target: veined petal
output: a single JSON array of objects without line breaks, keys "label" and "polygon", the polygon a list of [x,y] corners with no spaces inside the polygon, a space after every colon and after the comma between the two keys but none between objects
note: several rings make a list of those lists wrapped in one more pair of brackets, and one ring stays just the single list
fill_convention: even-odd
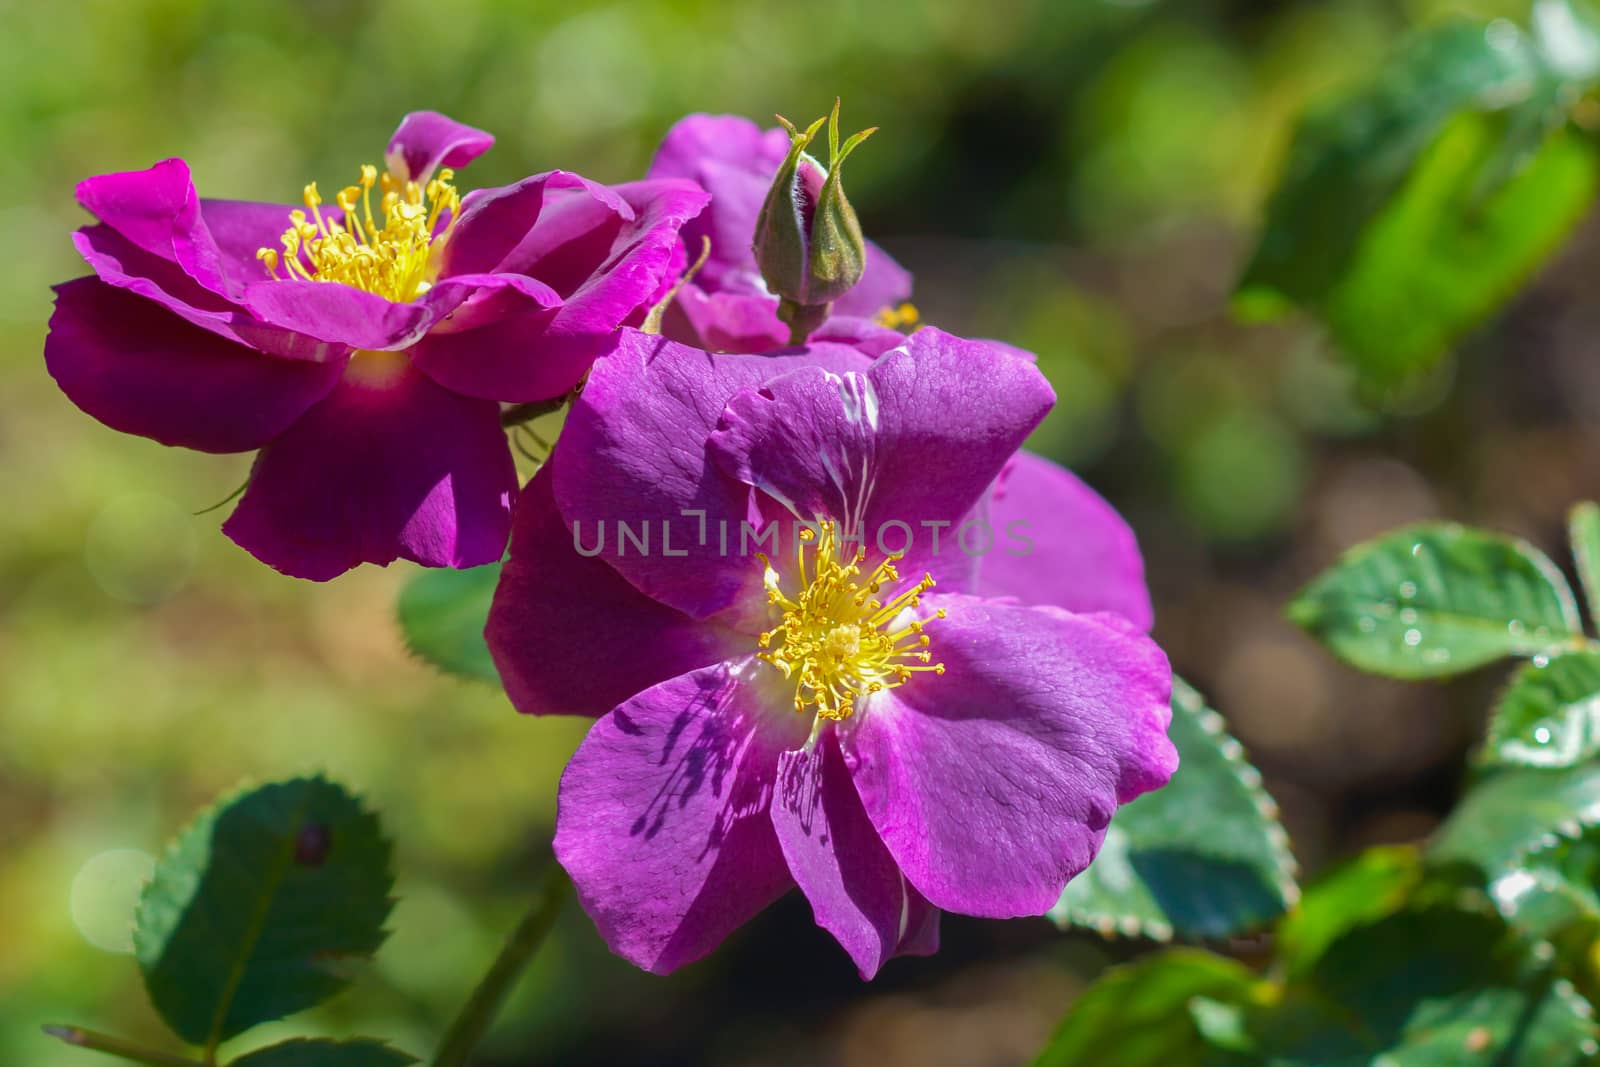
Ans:
[{"label": "veined petal", "polygon": [[260,560],[291,576],[327,581],[363,562],[386,564],[400,557],[430,566],[469,567],[497,561],[504,554],[517,478],[495,403],[451,394],[412,366],[403,353],[363,353],[355,357],[336,389],[261,453],[244,497],[223,527],[225,533]]},{"label": "veined petal", "polygon": [[[586,249],[609,244],[610,235],[594,235],[596,226],[608,229],[632,218],[633,208],[609,188],[572,173],[553,171],[532,176],[505,187],[475,190],[463,199],[461,214],[453,226],[442,253],[441,275],[507,272],[541,276],[530,268],[575,244]],[[583,279],[569,278],[550,282],[561,293],[563,281],[574,286]]]},{"label": "veined petal", "polygon": [[553,468],[565,453],[560,448],[520,493],[515,510],[510,557],[497,587],[486,630],[489,646],[511,702],[523,713],[598,716],[658,683],[748,650],[750,638],[689,617],[640,593],[602,560],[576,551],[573,531],[561,517],[552,494]]},{"label": "veined petal", "polygon": [[416,111],[405,115],[388,143],[385,159],[390,172],[403,181],[413,181],[425,186],[438,166],[460,168],[469,164],[493,145],[494,137],[482,130],[462,124],[437,111]]},{"label": "veined petal", "polygon": [[542,343],[563,301],[548,285],[523,275],[507,274],[456,275],[441,280],[426,297],[455,302],[457,286],[469,293],[409,350],[414,363],[442,385],[461,394],[510,403],[519,403],[558,398],[570,391],[588,364],[576,367]]},{"label": "veined petal", "polygon": [[163,258],[176,260],[172,239],[175,233],[189,230],[199,223],[199,206],[188,166],[182,159],[173,158],[162,161],[145,170],[111,173],[84,179],[76,188],[77,199],[85,209],[140,248]]},{"label": "veined petal", "polygon": [[833,518],[847,531],[858,532],[870,555],[904,551],[903,573],[927,571],[964,589],[971,579],[974,556],[993,550],[992,533],[963,534],[962,525],[1000,470],[1054,401],[1049,386],[1033,366],[1008,354],[927,328],[906,339],[905,345],[882,356],[864,373],[836,374],[810,365],[731,397],[710,447],[721,469],[782,505],[798,519]]},{"label": "veined petal", "polygon": [[[650,178],[680,178],[692,180],[711,194],[712,206],[684,228],[683,239],[693,255],[697,256],[703,240],[710,239],[711,252],[699,276],[707,291],[760,292],[760,279],[751,249],[757,217],[771,181],[789,148],[789,137],[780,129],[764,131],[753,122],[739,116],[692,114],[677,122],[666,134],[646,175]],[[751,351],[732,346],[728,350]]]},{"label": "veined petal", "polygon": [[707,955],[732,931],[765,908],[793,885],[768,814],[778,755],[803,740],[807,727],[799,717],[784,712],[779,694],[776,713],[750,658],[681,674],[640,694],[598,719],[566,768],[559,789],[555,853],[574,881],[579,900],[614,953],[647,970],[662,974]]},{"label": "veined petal", "polygon": [[327,342],[367,351],[395,351],[413,345],[444,312],[435,301],[393,302],[379,295],[337,282],[309,280],[267,280],[246,287],[240,302],[261,321]]},{"label": "veined petal", "polygon": [[726,291],[708,291],[692,282],[682,287],[663,320],[663,335],[673,340],[711,352],[762,353],[787,346],[789,327],[777,318],[777,301],[769,296]]},{"label": "veined petal", "polygon": [[987,554],[980,564],[978,593],[991,597],[1012,597],[1024,604],[1055,605],[1077,613],[1104,612],[1119,613],[1146,632],[1154,620],[1142,559],[1133,531],[1112,506],[1069,471],[1040,456],[1020,451],[1007,465],[994,486],[989,507],[989,521],[1002,535],[1002,546]]},{"label": "veined petal", "polygon": [[90,277],[56,286],[56,304],[44,350],[47,368],[68,397],[87,413],[116,430],[207,452],[236,452],[256,449],[280,434],[334,388],[345,368],[344,356],[325,362],[279,359],[234,343],[184,320],[156,302]]},{"label": "veined petal", "polygon": [[184,320],[228,340],[278,357],[327,363],[346,354],[348,348],[260,322],[228,299],[199,284],[176,262],[147,251],[107,225],[101,224],[82,228],[73,235],[73,243],[101,281],[154,302]]},{"label": "veined petal", "polygon": [[839,749],[835,732],[827,729],[813,745],[781,755],[771,817],[789,869],[812,906],[817,923],[834,935],[856,964],[863,979],[871,979],[886,961],[898,954],[928,954],[937,949],[937,913],[903,875],[866,814]]},{"label": "veined petal", "polygon": [[1167,737],[1171,676],[1165,656],[1149,639],[1127,627],[1055,610],[1001,604],[972,597],[929,595],[924,602],[927,613],[944,607],[948,617],[928,623],[933,657],[946,665],[945,674],[924,674],[869,698],[842,736],[842,747],[865,810],[901,869],[934,906],[986,918],[1041,915],[1056,902],[1064,885],[1093,860],[1115,807],[1165,783],[1177,766],[1177,754]]},{"label": "veined petal", "polygon": [[[838,369],[866,367],[868,357],[842,346],[818,345],[803,351],[767,356],[713,355],[660,338],[625,329],[616,350],[596,363],[564,426],[560,447],[566,452],[555,473],[553,492],[567,522],[578,523],[588,545],[603,527],[608,535],[600,556],[639,590],[695,618],[706,618],[730,608],[745,612],[752,604],[765,618],[761,568],[750,545],[741,542],[741,523],[753,518],[749,488],[728,477],[711,462],[706,446],[728,399],[742,388],[756,387],[791,368],[814,363]],[[624,522],[636,537],[644,530],[650,549],[631,547],[618,532]],[[670,537],[671,551],[666,551],[662,537]]]}]

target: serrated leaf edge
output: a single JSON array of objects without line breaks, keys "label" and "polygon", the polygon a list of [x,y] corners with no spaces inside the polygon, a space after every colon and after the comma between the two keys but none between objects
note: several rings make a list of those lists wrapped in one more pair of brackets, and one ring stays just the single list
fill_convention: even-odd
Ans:
[{"label": "serrated leaf edge", "polygon": [[[1283,898],[1285,909],[1292,909],[1300,900],[1299,865],[1293,854],[1287,832],[1281,824],[1279,806],[1263,786],[1260,771],[1249,763],[1244,745],[1227,732],[1225,716],[1209,706],[1200,691],[1174,675],[1172,700],[1175,705],[1182,703],[1204,732],[1216,741],[1216,748],[1266,824],[1265,833],[1274,854],[1275,887]],[[1176,932],[1170,923],[1120,916],[1092,908],[1082,908],[1069,905],[1054,920],[1058,926],[1075,926],[1091,930],[1107,940],[1118,937],[1143,938],[1161,943],[1172,943]]]},{"label": "serrated leaf edge", "polygon": [[[215,818],[229,806],[251,793],[273,786],[287,786],[302,781],[314,785],[325,785],[341,791],[350,798],[362,816],[372,818],[377,828],[377,836],[387,855],[384,873],[392,889],[385,897],[385,913],[380,921],[379,944],[373,954],[387,941],[392,932],[386,925],[399,899],[392,891],[395,880],[393,867],[394,855],[394,840],[383,831],[383,824],[376,811],[368,805],[363,795],[320,770],[287,778],[262,781],[247,777],[206,805],[169,837],[156,861],[155,871],[159,871],[167,861],[175,859],[181,842],[205,820]],[[156,882],[154,870],[141,888],[134,915],[133,936],[135,960],[140,960],[147,911]],[[143,978],[143,962],[138,963]]]}]

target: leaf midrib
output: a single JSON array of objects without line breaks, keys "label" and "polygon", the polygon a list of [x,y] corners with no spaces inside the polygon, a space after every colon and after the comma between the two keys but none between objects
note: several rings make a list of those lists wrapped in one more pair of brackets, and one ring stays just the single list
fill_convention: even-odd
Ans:
[{"label": "leaf midrib", "polygon": [[271,876],[257,904],[218,1003],[206,1041],[205,1058],[208,1064],[214,1063],[216,1051],[222,1040],[221,1035],[229,1013],[255,949],[264,933],[273,902],[292,862],[298,828],[310,805],[310,790],[302,790],[302,796],[291,818],[291,830],[286,836],[276,863],[271,866]]}]

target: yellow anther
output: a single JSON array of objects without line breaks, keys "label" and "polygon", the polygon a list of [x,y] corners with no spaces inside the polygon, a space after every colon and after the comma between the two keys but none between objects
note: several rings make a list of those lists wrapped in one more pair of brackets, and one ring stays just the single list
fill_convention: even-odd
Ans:
[{"label": "yellow anther", "polygon": [[896,306],[885,306],[874,315],[874,321],[880,325],[893,329],[904,329],[916,326],[920,319],[920,313],[914,305],[908,302],[903,302]]},{"label": "yellow anther", "polygon": [[761,555],[768,601],[782,612],[778,625],[758,637],[758,657],[779,669],[786,678],[795,681],[795,710],[834,720],[850,718],[860,697],[902,685],[917,672],[945,673],[943,664],[933,665],[922,620],[908,620],[900,629],[890,629],[902,612],[917,605],[921,595],[936,584],[930,574],[885,601],[868,595],[900,580],[892,563],[903,555],[891,554],[862,579],[859,565],[866,557],[860,548],[844,563],[835,524],[824,520],[816,531],[808,527],[799,530],[796,567],[801,587],[792,598],[781,589],[778,575],[766,555]]},{"label": "yellow anther", "polygon": [[[431,251],[459,215],[460,196],[450,183],[453,173],[443,169],[424,189],[415,182],[403,182],[369,164],[361,166],[359,184],[343,187],[334,199],[343,218],[324,216],[320,209],[324,202],[314,181],[303,188],[303,199],[308,211],[297,209],[290,212],[290,224],[281,238],[282,253],[264,247],[256,255],[272,279],[339,282],[399,302],[411,301],[432,287],[434,267]],[[375,185],[381,189],[379,212],[374,212],[370,194]]]}]

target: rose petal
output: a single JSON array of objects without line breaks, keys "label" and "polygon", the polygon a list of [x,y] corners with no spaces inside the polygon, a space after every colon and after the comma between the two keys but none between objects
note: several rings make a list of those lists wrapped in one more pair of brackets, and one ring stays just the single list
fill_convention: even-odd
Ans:
[{"label": "rose petal", "polygon": [[703,240],[710,239],[712,249],[699,277],[704,288],[711,291],[762,292],[751,248],[758,214],[774,175],[790,147],[788,135],[780,129],[763,131],[755,123],[739,116],[692,114],[677,122],[666,134],[646,175],[650,178],[682,178],[694,181],[712,195],[711,207],[683,229],[683,239],[692,257],[698,256]]},{"label": "rose petal", "polygon": [[449,290],[461,285],[469,294],[409,350],[414,363],[436,381],[457,393],[514,404],[557,398],[569,392],[588,363],[576,368],[543,343],[549,326],[561,307],[562,299],[544,283],[520,274],[459,275],[441,280],[427,296],[442,299],[453,297]]},{"label": "rose petal", "polygon": [[1044,458],[1019,451],[996,481],[989,508],[989,520],[1000,535],[1000,547],[983,558],[979,573],[979,591],[982,595],[1014,597],[1023,604],[1055,605],[1079,613],[1106,611],[1119,613],[1147,632],[1154,620],[1142,559],[1133,531],[1111,505],[1070,472]]},{"label": "rose petal", "polygon": [[565,451],[560,449],[522,490],[515,509],[510,556],[496,590],[485,633],[508,695],[519,712],[600,716],[627,699],[667,679],[712,664],[751,647],[750,639],[692,619],[638,592],[602,560],[578,553],[571,529],[559,515],[552,493],[553,468]]},{"label": "rose petal", "polygon": [[566,171],[550,171],[500,188],[476,190],[464,199],[460,217],[452,227],[441,256],[441,275],[510,272],[538,276],[530,267],[574,241],[584,242],[596,225],[613,226],[632,218],[632,207],[607,187]]},{"label": "rose petal", "polygon": [[414,181],[424,186],[432,177],[436,167],[441,165],[454,168],[465,167],[494,144],[493,136],[484,131],[459,123],[437,111],[416,111],[405,115],[388,143],[385,158],[389,171],[402,181]]},{"label": "rose petal", "polygon": [[723,471],[778,502],[798,519],[833,518],[847,531],[858,532],[870,556],[904,552],[903,574],[927,571],[962,588],[972,580],[973,557],[993,549],[992,536],[962,530],[962,524],[993,480],[1054,400],[1048,384],[1032,365],[977,342],[964,341],[928,327],[907,339],[904,346],[880,357],[865,373],[836,374],[808,366],[731,397],[710,450]]},{"label": "rose petal", "polygon": [[230,301],[199,284],[175,262],[145,250],[105,224],[82,228],[73,235],[74,245],[102,281],[156,303],[181,318],[224,339],[280,357],[326,363],[344,355],[348,349],[260,322]]},{"label": "rose petal", "polygon": [[69,398],[87,413],[116,430],[207,452],[235,452],[256,449],[279,434],[334,388],[345,368],[343,356],[325,363],[279,359],[230,342],[188,322],[151,300],[90,277],[56,286],[56,306],[43,352],[49,371]]},{"label": "rose petal", "polygon": [[771,296],[724,291],[708,292],[693,282],[682,287],[663,319],[663,335],[690,346],[713,352],[764,353],[787,345],[790,329],[777,318],[777,303]]},{"label": "rose petal", "polygon": [[947,667],[944,675],[923,674],[863,702],[841,742],[863,805],[900,868],[933,905],[977,917],[1041,915],[1055,904],[1066,882],[1090,864],[1116,806],[1165,783],[1177,765],[1177,754],[1167,737],[1171,675],[1165,656],[1148,638],[1085,617],[958,596],[932,596],[923,603],[927,613],[943,606],[949,617],[927,623],[933,657]]},{"label": "rose petal", "polygon": [[363,562],[386,564],[400,557],[430,566],[470,567],[500,560],[505,548],[516,473],[494,403],[452,394],[412,367],[403,354],[358,354],[336,389],[261,453],[244,496],[223,531],[258,559],[289,575],[325,581]]},{"label": "rose petal", "polygon": [[807,727],[799,716],[770,710],[770,701],[748,659],[701,669],[659,684],[598,719],[566,768],[559,789],[555,853],[573,880],[580,902],[614,953],[653,973],[666,973],[709,954],[730,932],[769,905],[792,885],[768,813],[778,754],[803,740]]},{"label": "rose petal", "polygon": [[[832,933],[856,964],[863,980],[871,979],[883,964],[905,947],[921,948],[933,910],[902,874],[865,813],[840,751],[835,733],[829,729],[810,747],[784,753],[779,760],[777,785],[771,809],[776,834],[791,874],[810,902],[818,925]],[[937,944],[936,922],[933,945]]]},{"label": "rose petal", "polygon": [[[708,459],[707,442],[729,397],[742,388],[756,386],[796,366],[815,364],[840,369],[865,367],[866,357],[842,346],[815,346],[803,351],[769,356],[713,355],[633,330],[624,330],[615,352],[597,361],[563,428],[561,443],[565,458],[555,471],[554,494],[567,522],[578,524],[585,545],[595,544],[603,527],[606,541],[600,556],[643,593],[698,619],[729,609],[766,611],[760,590],[762,571],[751,544],[741,543],[741,523],[752,517],[748,489],[722,474]],[[645,551],[620,537],[618,522],[651,539]]]},{"label": "rose petal", "polygon": [[393,302],[381,296],[336,281],[268,280],[246,287],[240,301],[250,313],[266,323],[327,342],[369,351],[394,351],[413,345],[448,308],[440,309],[435,301]]},{"label": "rose petal", "polygon": [[194,227],[199,222],[199,206],[188,166],[183,160],[174,158],[162,161],[145,170],[112,173],[89,178],[79,183],[76,190],[77,199],[85,209],[140,248],[157,256],[176,261],[173,245],[173,233]]}]

